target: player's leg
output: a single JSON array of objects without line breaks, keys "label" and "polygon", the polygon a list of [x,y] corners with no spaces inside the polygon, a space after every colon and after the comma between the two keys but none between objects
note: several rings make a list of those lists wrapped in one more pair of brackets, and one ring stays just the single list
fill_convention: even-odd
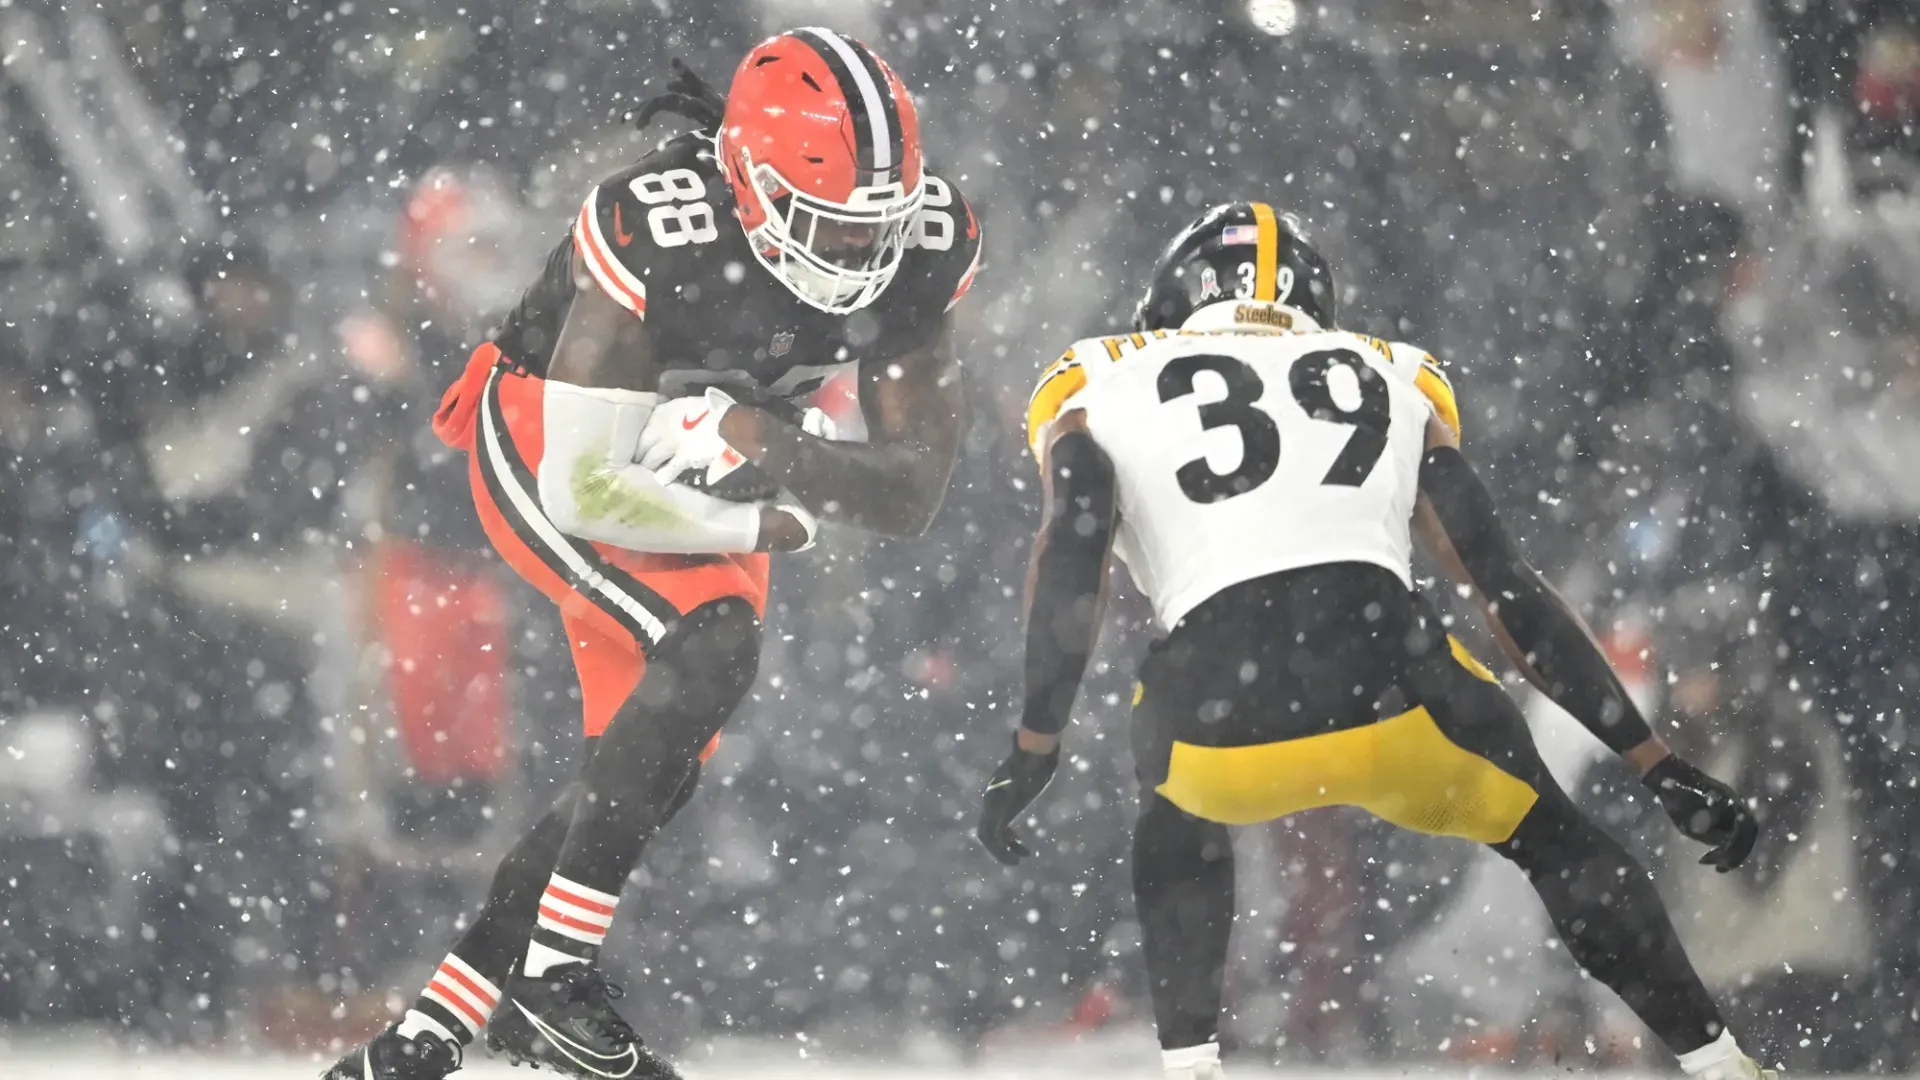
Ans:
[{"label": "player's leg", "polygon": [[[1205,1080],[1219,1075],[1219,1030],[1224,977],[1235,910],[1235,859],[1227,826],[1181,809],[1163,793],[1169,783],[1176,744],[1199,735],[1202,714],[1225,704],[1209,699],[1219,693],[1221,672],[1213,662],[1226,654],[1222,632],[1201,613],[1153,648],[1140,668],[1131,721],[1131,737],[1141,791],[1132,844],[1132,880],[1144,959],[1164,1069],[1169,1080]],[[1188,779],[1172,778],[1176,789]]]},{"label": "player's leg", "polygon": [[[553,883],[562,852],[577,819],[581,800],[607,766],[596,767],[604,740],[597,736],[587,738],[583,774],[505,857],[495,875],[485,905],[462,934],[401,1021],[343,1059],[327,1075],[330,1080],[384,1080],[388,1078],[440,1077],[457,1065],[459,1048],[465,1048],[492,1017],[531,943],[543,901]],[[590,728],[604,729],[642,679],[638,654],[584,620],[567,620]],[[659,825],[671,820],[691,799],[700,772],[697,751],[694,762],[659,810]],[[647,1066],[657,1075],[671,1075],[662,1062]],[[636,1048],[631,1055],[639,1063],[644,1052]]]},{"label": "player's leg", "polygon": [[[458,1065],[460,1051],[494,1012],[511,975],[527,951],[540,907],[584,797],[605,781],[597,738],[632,695],[647,665],[641,636],[664,638],[677,608],[592,548],[571,543],[536,516],[537,503],[529,496],[530,474],[520,450],[538,446],[537,433],[514,427],[514,419],[538,418],[538,380],[494,374],[485,383],[479,420],[487,435],[471,457],[470,472],[476,510],[491,541],[509,566],[561,607],[581,688],[588,740],[582,779],[515,847],[497,873],[487,902],[402,1021],[344,1058],[326,1075],[332,1080],[437,1080]],[[680,786],[668,790],[658,820],[668,820],[690,797],[698,770],[683,770]],[[689,574],[679,599],[696,602],[703,589],[732,590],[739,581]],[[580,590],[584,565],[595,585],[589,593]],[[499,404],[500,393],[515,398],[511,411]]]},{"label": "player's leg", "polygon": [[645,677],[605,730],[582,777],[582,793],[557,856],[522,971],[534,977],[565,964],[594,962],[621,888],[645,846],[664,823],[709,743],[750,689],[758,668],[759,619],[746,599],[734,597],[706,603],[679,620],[648,658]]},{"label": "player's leg", "polygon": [[1758,1069],[1738,1048],[1710,994],[1694,970],[1649,875],[1620,844],[1580,813],[1543,764],[1521,711],[1500,686],[1456,649],[1454,656],[1420,664],[1415,680],[1424,709],[1393,740],[1381,743],[1382,790],[1369,808],[1400,825],[1484,841],[1526,873],[1571,956],[1594,978],[1611,988],[1678,1057],[1687,1074],[1722,1080],[1757,1077]]},{"label": "player's leg", "polygon": [[563,840],[578,792],[578,785],[572,785],[504,857],[496,872],[483,908],[461,935],[400,1021],[344,1056],[324,1074],[324,1080],[437,1080],[458,1068],[464,1047],[471,1043],[498,1005],[501,987],[521,952],[534,917],[533,909]]},{"label": "player's leg", "polygon": [[399,1034],[410,1039],[426,1031],[465,1045],[472,1041],[499,1003],[500,991],[520,954],[533,921],[535,905],[558,852],[577,801],[580,784],[571,784],[551,808],[524,834],[498,865],[482,908],[459,936],[398,1027]]},{"label": "player's leg", "polygon": [[[551,878],[583,785],[575,782],[505,856],[496,871],[483,907],[461,934],[396,1029],[406,1039],[426,1032],[467,1045],[475,1038],[499,1003],[501,991],[527,950],[534,928],[540,899]],[[691,799],[699,774],[696,766],[667,808],[665,818],[670,821]],[[596,740],[588,740],[587,753],[590,758]]]},{"label": "player's leg", "polygon": [[[584,781],[576,781],[513,847],[498,866],[483,907],[458,938],[402,1019],[365,1045],[348,1054],[326,1074],[329,1080],[384,1080],[388,1078],[438,1078],[457,1067],[461,1053],[493,1015],[501,999],[501,992],[527,950],[539,906],[573,819]],[[663,819],[670,820],[692,797],[698,778],[697,766],[687,777],[667,807]],[[593,700],[619,679],[619,673],[583,672],[585,696]],[[584,756],[591,762],[599,739],[587,739]]]},{"label": "player's leg", "polygon": [[644,679],[608,724],[583,775],[573,813],[538,898],[520,970],[505,986],[504,1006],[489,1028],[489,1046],[517,1060],[530,1060],[581,1077],[674,1077],[672,1066],[653,1056],[611,1004],[612,991],[595,965],[626,880],[650,839],[686,800],[704,752],[750,688],[757,670],[760,624],[753,602],[731,595],[700,605],[678,620],[648,654]]},{"label": "player's leg", "polygon": [[1156,792],[1144,790],[1133,839],[1133,884],[1154,1013],[1165,1066],[1169,1076],[1205,1078],[1210,1065],[1218,1062],[1218,1031],[1224,975],[1235,908],[1235,867],[1231,839],[1225,826],[1188,814]]}]

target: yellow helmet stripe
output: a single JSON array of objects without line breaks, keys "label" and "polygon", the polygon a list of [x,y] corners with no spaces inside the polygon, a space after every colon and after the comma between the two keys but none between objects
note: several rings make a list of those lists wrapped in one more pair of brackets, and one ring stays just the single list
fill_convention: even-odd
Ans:
[{"label": "yellow helmet stripe", "polygon": [[1257,202],[1251,204],[1257,229],[1256,268],[1253,297],[1257,300],[1273,302],[1276,298],[1276,286],[1278,251],[1277,221],[1274,211],[1268,204]]}]

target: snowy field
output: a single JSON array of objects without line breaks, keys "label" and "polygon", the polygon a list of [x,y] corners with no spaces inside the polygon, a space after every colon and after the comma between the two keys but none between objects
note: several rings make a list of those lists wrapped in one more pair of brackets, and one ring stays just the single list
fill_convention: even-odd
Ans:
[{"label": "snowy field", "polygon": [[[880,1080],[892,1077],[912,1077],[916,1080],[1088,1080],[1110,1078],[1149,1080],[1160,1076],[1155,1049],[1147,1039],[1128,1036],[1117,1039],[1097,1037],[1087,1044],[1052,1043],[1042,1046],[1001,1046],[975,1068],[933,1061],[863,1059],[856,1055],[800,1059],[790,1044],[747,1043],[710,1046],[706,1056],[680,1062],[689,1080]],[[80,1049],[68,1043],[9,1044],[0,1030],[0,1080],[124,1080],[129,1077],[204,1080],[315,1080],[327,1062],[291,1057],[223,1057],[108,1052]],[[1392,1080],[1411,1077],[1457,1080],[1521,1075],[1518,1070],[1416,1065],[1346,1069],[1265,1067],[1228,1060],[1229,1074],[1236,1080]],[[479,1078],[516,1076],[530,1080],[537,1074],[510,1068],[479,1053],[460,1075]],[[1660,1074],[1592,1071],[1562,1067],[1554,1075],[1570,1078],[1584,1075],[1622,1080],[1655,1080]]]},{"label": "snowy field", "polygon": [[[1065,1063],[1040,1065],[986,1064],[974,1069],[892,1063],[859,1063],[719,1064],[685,1069],[690,1080],[863,1080],[908,1076],[921,1080],[1088,1080],[1089,1076],[1150,1079],[1160,1075],[1150,1058],[1129,1067],[1116,1067],[1104,1060],[1076,1067]],[[120,1057],[78,1055],[0,1057],[0,1076],[8,1080],[122,1080],[127,1077],[186,1078],[202,1080],[315,1080],[322,1063],[283,1059],[170,1057]],[[1232,1064],[1228,1067],[1233,1080],[1332,1080],[1392,1080],[1412,1076],[1434,1077],[1438,1080],[1466,1080],[1478,1076],[1515,1076],[1519,1073],[1505,1070],[1431,1070],[1413,1067],[1390,1069],[1274,1069]],[[517,1076],[531,1080],[532,1074],[489,1061],[476,1064],[456,1075],[480,1078]],[[1585,1075],[1623,1080],[1655,1080],[1652,1074],[1594,1072]],[[1558,1072],[1572,1078],[1580,1073]]]}]

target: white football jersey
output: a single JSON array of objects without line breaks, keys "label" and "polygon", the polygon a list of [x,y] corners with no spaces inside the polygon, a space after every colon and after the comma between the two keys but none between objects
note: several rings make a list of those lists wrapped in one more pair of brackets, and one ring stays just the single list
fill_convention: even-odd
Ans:
[{"label": "white football jersey", "polygon": [[1428,417],[1438,412],[1453,425],[1451,388],[1441,397],[1420,378],[1445,388],[1444,378],[1424,353],[1347,332],[1234,333],[1181,331],[1081,341],[1044,375],[1030,411],[1030,437],[1038,447],[1047,424],[1063,411],[1084,410],[1090,433],[1115,464],[1121,519],[1116,549],[1168,630],[1195,606],[1232,584],[1291,569],[1338,562],[1365,562],[1388,568],[1411,586],[1411,525]]}]

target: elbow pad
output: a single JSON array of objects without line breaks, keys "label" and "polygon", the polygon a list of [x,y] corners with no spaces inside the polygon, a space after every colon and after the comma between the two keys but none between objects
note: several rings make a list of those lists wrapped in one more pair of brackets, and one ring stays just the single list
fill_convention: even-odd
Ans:
[{"label": "elbow pad", "polygon": [[756,550],[761,512],[758,505],[729,501],[677,484],[665,484],[637,462],[640,436],[659,396],[651,393],[588,387],[547,380],[543,397],[544,447],[536,481],[542,509],[559,531],[581,538],[638,551],[675,554],[737,553]]},{"label": "elbow pad", "polygon": [[1552,690],[1550,696],[1612,750],[1620,753],[1647,740],[1653,734],[1605,657],[1578,620],[1514,546],[1499,521],[1490,495],[1459,450],[1444,446],[1429,450],[1423,459],[1419,482],[1473,581],[1495,606],[1496,616]]}]

